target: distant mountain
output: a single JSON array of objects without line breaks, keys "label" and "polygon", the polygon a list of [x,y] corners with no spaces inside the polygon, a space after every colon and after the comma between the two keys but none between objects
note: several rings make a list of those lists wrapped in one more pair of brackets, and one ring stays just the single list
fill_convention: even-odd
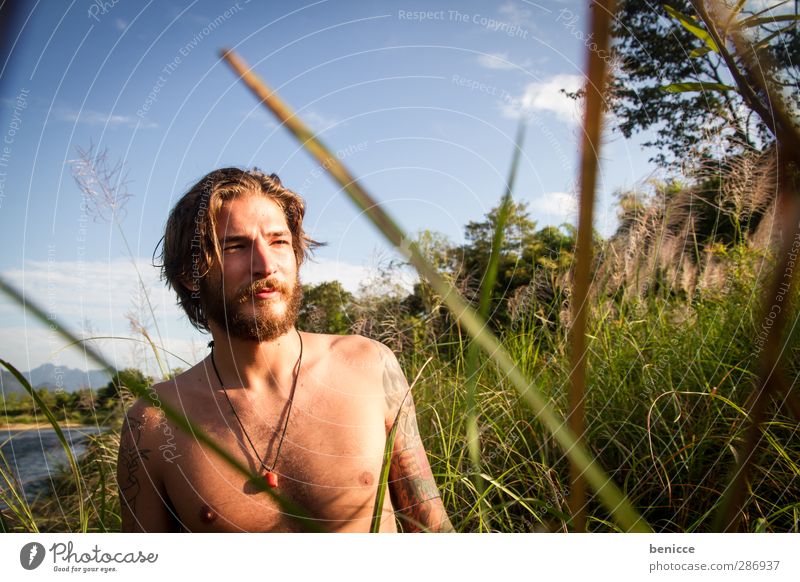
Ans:
[{"label": "distant mountain", "polygon": [[[74,392],[82,388],[89,387],[96,389],[104,386],[110,381],[110,377],[104,370],[91,370],[87,371],[63,367],[57,367],[53,364],[47,363],[23,374],[34,388],[47,388],[54,391],[59,387],[68,392]],[[0,374],[0,388],[3,393],[19,392],[24,393],[25,391],[23,387],[10,372],[3,370]]]}]

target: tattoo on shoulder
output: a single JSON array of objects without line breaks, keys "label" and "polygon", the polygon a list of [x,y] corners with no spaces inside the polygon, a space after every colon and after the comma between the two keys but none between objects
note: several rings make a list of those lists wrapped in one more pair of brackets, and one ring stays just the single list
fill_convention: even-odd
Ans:
[{"label": "tattoo on shoulder", "polygon": [[419,430],[413,398],[406,378],[394,354],[383,345],[384,355],[383,386],[387,408],[398,426],[389,474],[390,492],[397,515],[404,523],[405,531],[454,531],[443,506],[437,486],[428,461]]},{"label": "tattoo on shoulder", "polygon": [[141,448],[140,443],[142,435],[143,422],[139,419],[128,416],[123,426],[120,441],[119,462],[121,470],[119,471],[122,478],[119,483],[121,494],[125,500],[131,512],[135,514],[137,497],[141,489],[139,478],[140,460],[149,460],[150,450]]},{"label": "tattoo on shoulder", "polygon": [[395,356],[386,347],[387,353],[384,354],[383,385],[387,407],[396,409],[404,397],[408,389],[407,383],[404,375]]},{"label": "tattoo on shoulder", "polygon": [[385,357],[383,376],[383,387],[387,409],[398,424],[398,438],[402,436],[406,441],[420,437],[416,421],[416,414],[410,389],[405,376],[395,356],[389,352]]}]

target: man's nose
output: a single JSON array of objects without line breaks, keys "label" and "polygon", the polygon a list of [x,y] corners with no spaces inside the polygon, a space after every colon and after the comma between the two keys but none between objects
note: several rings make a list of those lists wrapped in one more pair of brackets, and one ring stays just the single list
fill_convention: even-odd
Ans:
[{"label": "man's nose", "polygon": [[252,245],[251,264],[251,275],[255,278],[260,277],[265,278],[273,274],[276,269],[276,262],[274,257],[271,252],[270,247],[267,241],[258,240]]}]

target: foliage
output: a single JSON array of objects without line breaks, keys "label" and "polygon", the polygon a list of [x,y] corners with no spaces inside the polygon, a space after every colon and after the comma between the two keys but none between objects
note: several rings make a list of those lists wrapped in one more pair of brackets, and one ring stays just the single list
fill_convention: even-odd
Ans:
[{"label": "foliage", "polygon": [[[410,349],[426,349],[436,344],[441,355],[451,354],[450,347],[457,345],[461,332],[438,294],[425,281],[417,281],[410,293],[398,283],[405,263],[392,262],[379,268],[355,296],[343,290],[338,282],[328,282],[313,286],[304,286],[304,303],[298,320],[301,329],[329,333],[358,333],[383,342],[400,352]],[[500,251],[497,278],[491,294],[489,321],[495,329],[502,330],[521,318],[523,313],[536,312],[540,321],[555,325],[566,297],[567,274],[572,265],[575,242],[574,228],[569,225],[548,226],[538,230],[529,216],[526,203],[512,202]],[[416,236],[415,243],[423,255],[464,295],[477,307],[481,285],[488,266],[499,207],[495,207],[486,214],[483,220],[470,222],[465,228],[465,243],[457,246],[439,232],[423,231]]]},{"label": "foliage", "polygon": [[[565,277],[572,265],[575,246],[575,229],[568,224],[558,228],[549,225],[537,231],[535,223],[531,220],[524,202],[511,202],[502,245],[500,249],[498,271],[490,304],[490,322],[497,329],[502,329],[511,325],[522,309],[531,309],[531,301],[546,309],[548,322],[555,322],[551,307],[560,305],[566,283]],[[488,212],[483,221],[471,222],[466,226],[465,235],[468,242],[461,248],[462,263],[459,268],[468,291],[480,285],[482,275],[487,269],[494,230],[497,223],[499,206]]]},{"label": "foliage", "polygon": [[114,407],[119,401],[121,390],[126,389],[134,394],[139,390],[145,390],[154,383],[153,378],[147,376],[139,370],[134,368],[127,368],[117,372],[109,383],[98,391],[98,405],[105,409]]},{"label": "foliage", "polygon": [[[590,319],[589,372],[586,408],[588,444],[652,526],[660,532],[709,532],[748,422],[744,407],[757,373],[753,345],[757,329],[758,297],[762,282],[755,267],[759,258],[742,246],[726,255],[727,286],[700,291],[691,303],[680,297],[628,296],[623,306],[613,299],[598,299]],[[477,531],[490,522],[494,531],[566,531],[569,521],[566,500],[569,493],[567,464],[545,429],[529,417],[500,371],[484,358],[479,375],[481,465],[489,486],[482,496],[471,484],[464,423],[466,400],[463,360],[437,361],[435,369],[424,375],[416,392],[422,430],[447,506],[459,531]],[[786,410],[772,407],[765,428],[766,439],[759,449],[750,496],[744,510],[745,531],[797,531],[800,444],[795,437],[799,426]],[[505,344],[520,365],[561,411],[567,411],[567,388],[570,368],[565,333],[537,325],[532,319],[506,332]],[[590,502],[590,530],[607,532],[610,526],[595,499]],[[404,354],[403,364],[412,375],[426,354]],[[800,351],[800,333],[789,344],[791,354]]]},{"label": "foliage", "polygon": [[337,281],[319,283],[318,285],[303,285],[303,292],[304,299],[298,317],[298,327],[305,331],[337,334],[345,334],[352,325],[353,295],[342,287],[341,283]]},{"label": "foliage", "polygon": [[[759,12],[760,3],[725,0],[719,3],[741,11],[728,18],[722,18],[710,2],[699,0],[667,0],[663,3],[646,0],[621,0],[613,29],[615,37],[618,68],[613,79],[610,106],[617,118],[621,133],[627,137],[644,130],[654,130],[655,137],[644,143],[655,151],[653,160],[661,164],[669,162],[668,152],[680,161],[692,147],[711,145],[721,133],[734,148],[722,154],[736,153],[737,146],[764,147],[773,141],[776,134],[770,114],[769,100],[745,69],[745,59],[752,56],[748,51],[753,50],[761,72],[785,93],[794,109],[800,104],[800,93],[797,89],[800,78],[800,31],[785,2]],[[738,49],[731,36],[738,25],[753,42],[752,49]],[[720,19],[728,26],[719,26]]]}]

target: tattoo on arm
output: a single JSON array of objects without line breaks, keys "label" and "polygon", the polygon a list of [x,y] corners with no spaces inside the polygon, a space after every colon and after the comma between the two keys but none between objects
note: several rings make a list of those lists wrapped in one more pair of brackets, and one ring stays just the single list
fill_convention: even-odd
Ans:
[{"label": "tattoo on arm", "polygon": [[427,531],[450,532],[454,531],[445,510],[428,461],[418,428],[414,403],[404,375],[393,354],[387,354],[383,380],[386,403],[391,416],[398,424],[389,475],[390,494],[405,531]]},{"label": "tattoo on arm", "polygon": [[147,461],[151,450],[140,448],[139,444],[141,439],[143,423],[139,420],[129,416],[123,425],[120,440],[119,461],[121,478],[119,482],[123,514],[128,510],[132,516],[136,516],[136,501],[141,488],[138,474],[141,460]]}]

